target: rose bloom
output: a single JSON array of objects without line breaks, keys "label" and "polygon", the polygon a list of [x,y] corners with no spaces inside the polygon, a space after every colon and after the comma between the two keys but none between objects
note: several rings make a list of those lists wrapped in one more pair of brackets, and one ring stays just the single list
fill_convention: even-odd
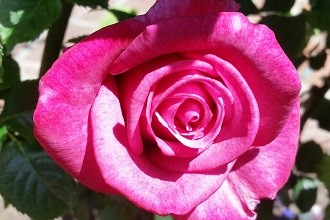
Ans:
[{"label": "rose bloom", "polygon": [[40,97],[34,116],[36,138],[49,154],[60,166],[83,184],[94,190],[105,193],[120,193],[141,208],[160,215],[171,215],[178,219],[256,219],[255,209],[261,198],[273,198],[287,180],[294,163],[299,133],[299,99],[300,83],[294,67],[278,44],[273,33],[266,26],[253,24],[243,15],[237,12],[240,6],[232,0],[158,0],[146,14],[106,27],[92,34],[66,51],[54,64],[40,81]]}]

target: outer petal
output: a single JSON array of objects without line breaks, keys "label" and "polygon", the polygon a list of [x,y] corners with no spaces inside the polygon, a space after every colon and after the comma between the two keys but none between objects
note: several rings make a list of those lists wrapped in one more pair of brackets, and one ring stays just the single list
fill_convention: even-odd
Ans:
[{"label": "outer petal", "polygon": [[104,179],[109,186],[124,195],[137,205],[147,210],[163,215],[172,213],[181,215],[187,213],[210,196],[219,188],[226,177],[234,162],[231,163],[205,175],[206,174],[191,174],[165,171],[150,163],[143,155],[137,156],[127,150],[127,138],[124,125],[124,120],[119,109],[111,106],[117,106],[119,102],[116,91],[111,90],[116,82],[111,78],[108,79],[101,88],[99,93],[91,110],[91,124],[93,133],[92,142],[93,146],[89,146],[95,154],[96,159]]},{"label": "outer petal", "polygon": [[199,220],[203,219],[212,220],[251,220],[256,219],[255,213],[247,209],[246,205],[241,203],[239,197],[235,188],[231,183],[226,180],[218,191],[212,195],[209,199],[202,203],[198,206],[190,213],[186,215],[176,217],[177,220]]},{"label": "outer petal", "polygon": [[286,124],[277,138],[267,145],[259,148],[252,148],[239,158],[228,178],[232,185],[239,187],[242,195],[247,194],[249,198],[243,198],[247,200],[252,199],[269,198],[273,199],[280,188],[284,185],[288,178],[294,164],[298,143],[300,126],[299,119],[300,118],[299,111],[299,101],[297,98],[294,108],[291,113]]},{"label": "outer petal", "polygon": [[[140,21],[135,19],[131,19],[115,25],[107,27],[91,35],[65,52],[55,63],[52,67],[40,81],[39,90],[40,94],[39,101],[34,114],[34,128],[35,136],[48,153],[61,167],[84,183],[97,190],[101,190],[104,186],[93,155],[87,152],[86,147],[88,145],[89,125],[88,119],[91,106],[92,105],[104,78],[109,72],[109,67],[113,61],[127,46],[146,26]],[[120,105],[114,107],[120,109]]]},{"label": "outer petal", "polygon": [[294,163],[298,143],[299,131],[299,100],[296,98],[296,105],[291,113],[287,122],[280,134],[276,139],[266,146],[259,148],[252,148],[239,158],[225,181],[216,193],[212,195],[209,199],[199,205],[189,214],[177,217],[178,220],[188,219],[193,220],[206,219],[215,220],[219,219],[224,220],[242,220],[255,219],[256,215],[253,211],[261,198],[274,198],[278,190],[284,185],[288,178]]},{"label": "outer petal", "polygon": [[300,89],[300,82],[295,69],[278,44],[273,33],[266,26],[251,24],[246,17],[239,13],[224,12],[216,15],[208,15],[189,17],[183,17],[171,19],[155,25],[151,25],[121,54],[125,57],[124,61],[120,55],[117,59],[111,69],[115,75],[158,56],[171,53],[190,51],[205,51],[213,53],[232,64],[242,75],[245,78],[257,100],[260,111],[260,128],[254,143],[256,145],[265,145],[274,139],[279,133],[291,110],[294,103],[293,101],[298,94]]},{"label": "outer petal", "polygon": [[[158,83],[158,81],[166,74],[162,74],[159,76],[154,76],[154,74],[149,74],[160,67],[162,67],[164,73],[169,72],[171,68],[172,63],[178,62],[183,57],[170,56],[150,61],[145,64],[133,69],[129,71],[124,74],[118,75],[117,81],[124,117],[126,121],[126,125],[128,129],[128,141],[130,145],[132,151],[136,154],[141,154],[143,151],[143,143],[141,138],[141,134],[139,124],[144,106],[152,86]],[[186,65],[192,65],[191,63]]]},{"label": "outer petal", "polygon": [[157,0],[153,7],[149,10],[145,16],[147,21],[151,24],[157,23],[163,20],[169,19],[175,17],[189,16],[194,15],[216,13],[220,12],[239,11],[240,5],[233,0],[185,0],[175,1],[161,0]]}]

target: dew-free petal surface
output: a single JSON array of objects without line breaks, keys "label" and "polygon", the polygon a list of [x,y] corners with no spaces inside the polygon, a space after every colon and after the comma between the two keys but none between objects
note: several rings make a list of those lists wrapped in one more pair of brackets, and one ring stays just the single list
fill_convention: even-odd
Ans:
[{"label": "dew-free petal surface", "polygon": [[213,13],[234,11],[238,11],[241,6],[232,0],[185,0],[175,1],[161,0],[157,0],[153,7],[149,10],[145,16],[147,21],[151,24],[157,23],[163,20],[166,20],[174,17],[191,16],[203,14],[208,14]]},{"label": "dew-free petal surface", "polygon": [[300,126],[299,100],[296,98],[296,103],[285,125],[278,136],[270,143],[262,147],[253,147],[238,159],[228,178],[232,185],[240,187],[240,195],[248,193],[250,197],[254,197],[254,199],[267,198],[273,199],[275,197],[276,193],[285,183],[288,179],[292,168],[294,164],[298,145]]},{"label": "dew-free petal surface", "polygon": [[205,51],[212,53],[220,58],[229,62],[237,69],[248,84],[255,96],[259,106],[260,116],[260,128],[256,138],[254,144],[262,146],[270,142],[276,137],[283,126],[289,114],[301,87],[299,78],[294,67],[278,44],[275,37],[274,33],[264,25],[259,25],[251,24],[245,16],[239,13],[233,12],[224,12],[219,14],[202,15],[191,17],[183,17],[170,19],[157,24],[148,26],[143,33],[136,38],[126,49],[122,54],[126,58],[123,61],[120,55],[114,63],[111,69],[114,74],[118,74],[151,59],[165,54],[191,52],[199,53]]},{"label": "dew-free petal surface", "polygon": [[230,163],[215,170],[207,175],[203,174],[194,174],[174,172],[169,172],[162,169],[149,162],[147,158],[142,156],[138,156],[128,151],[127,144],[127,138],[124,124],[124,120],[119,109],[112,107],[119,104],[118,94],[112,89],[115,83],[113,78],[109,77],[100,90],[91,110],[92,142],[92,146],[96,159],[105,182],[137,205],[147,210],[163,215],[172,213],[181,215],[186,213],[205,200],[217,190],[225,179],[234,162]]},{"label": "dew-free petal surface", "polygon": [[203,219],[212,220],[252,220],[256,219],[256,214],[248,209],[245,205],[240,202],[239,195],[234,186],[232,185],[226,180],[222,185],[221,188],[217,191],[204,202],[198,206],[190,213],[186,215],[180,216],[175,216],[177,220],[199,220]]},{"label": "dew-free petal surface", "polygon": [[288,178],[295,159],[298,144],[299,130],[299,103],[297,99],[295,108],[293,109],[285,126],[276,139],[267,145],[259,148],[253,147],[240,157],[237,160],[232,170],[229,174],[226,180],[221,186],[217,192],[204,202],[199,205],[189,214],[177,217],[178,220],[196,220],[203,219],[218,220],[216,219],[229,220],[233,219],[242,220],[256,219],[255,209],[261,198],[268,198],[273,199],[280,188],[284,185]]},{"label": "dew-free petal surface", "polygon": [[[38,104],[34,113],[34,132],[36,137],[49,155],[63,168],[72,175],[90,187],[99,190],[103,189],[104,185],[103,179],[99,172],[93,155],[88,153],[86,149],[89,144],[89,115],[90,109],[98,92],[104,78],[109,72],[109,67],[111,64],[127,46],[144,28],[145,24],[140,21],[135,19],[131,19],[103,29],[89,36],[79,43],[69,49],[55,62],[51,68],[40,81],[39,88],[40,95]],[[120,110],[120,105],[116,106]]]}]

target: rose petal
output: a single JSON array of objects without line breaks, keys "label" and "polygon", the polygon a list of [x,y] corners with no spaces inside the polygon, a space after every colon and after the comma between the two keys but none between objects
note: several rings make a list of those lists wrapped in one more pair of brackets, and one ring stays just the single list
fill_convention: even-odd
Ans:
[{"label": "rose petal", "polygon": [[[300,91],[300,82],[294,68],[292,70],[289,76],[284,76],[292,85],[296,91],[285,91],[290,88],[287,88],[276,79],[270,81],[260,77],[256,77],[251,74],[242,74],[252,91],[258,104],[260,112],[260,127],[253,144],[255,146],[261,146],[266,144],[273,140],[277,136],[287,119],[289,112],[296,103],[293,94],[298,95],[294,92]],[[220,75],[223,68],[227,68],[228,65],[221,59],[214,55],[205,55],[206,61],[212,63],[218,71],[219,69]],[[245,63],[244,59],[241,60],[242,64],[237,69],[242,73],[252,72],[252,69],[245,69],[249,67],[249,65]],[[269,66],[269,72],[275,71],[273,66]],[[273,90],[270,91],[270,87],[266,88],[269,84],[270,83]],[[287,69],[288,75],[290,69],[290,65]],[[265,94],[269,95],[266,98]],[[281,66],[277,67],[281,69]],[[273,75],[268,77],[274,77]],[[269,94],[269,90],[272,94]]]},{"label": "rose petal", "polygon": [[[238,71],[229,63],[223,60],[222,59],[221,67],[215,65],[215,69],[219,72],[227,87],[233,97],[232,120],[225,124],[224,123],[220,133],[211,146],[197,156],[188,158],[180,158],[170,157],[163,155],[158,151],[154,150],[149,152],[149,159],[164,169],[182,172],[203,172],[214,169],[221,164],[225,164],[233,160],[250,148],[253,142],[259,127],[259,110],[255,98],[247,84]],[[208,159],[212,157],[212,161]],[[218,155],[215,158],[214,155]]]},{"label": "rose petal", "polygon": [[[76,45],[67,50],[40,81],[39,89],[40,95],[38,104],[34,113],[34,132],[36,137],[51,157],[64,169],[83,183],[88,183],[89,187],[99,191],[104,188],[104,184],[103,179],[95,163],[95,158],[86,149],[89,139],[89,114],[90,108],[105,76],[109,73],[109,67],[113,61],[141,31],[145,28],[146,25],[135,19],[131,19],[115,25],[107,27],[91,35]],[[120,105],[113,107],[120,109]],[[94,180],[92,183],[90,179]]]},{"label": "rose petal", "polygon": [[[285,183],[288,179],[292,168],[294,164],[298,143],[300,127],[299,120],[300,116],[299,111],[299,100],[296,98],[296,105],[292,111],[285,126],[283,128],[278,136],[272,142],[265,146],[257,148],[253,148],[240,157],[237,161],[233,170],[229,175],[228,180],[234,185],[239,188],[241,192],[245,192],[249,197],[254,199],[267,198],[273,199],[275,197],[276,193]],[[247,198],[240,197],[242,201],[247,200]]]},{"label": "rose petal", "polygon": [[296,106],[290,114],[289,119],[278,137],[272,142],[266,146],[258,148],[252,148],[239,158],[235,164],[232,171],[229,174],[226,181],[222,184],[218,191],[205,201],[198,206],[190,214],[175,217],[179,220],[217,219],[230,220],[234,219],[240,220],[255,219],[256,216],[254,211],[261,198],[268,198],[273,199],[280,188],[284,185],[288,178],[295,159],[298,144],[299,132],[299,100],[296,99]]},{"label": "rose petal", "polygon": [[[158,146],[152,146],[155,148],[159,147],[164,155],[172,156],[185,157],[197,155],[198,153],[203,151],[204,149],[191,148],[183,146],[172,134],[169,128],[163,125],[157,120],[155,120],[151,123],[150,119],[147,119],[146,122],[142,121],[140,122],[142,129],[142,131],[146,131],[143,137],[150,136],[149,140],[155,140]],[[180,93],[174,95],[173,99],[175,99],[178,105],[184,102],[188,95]],[[173,100],[172,106],[167,108],[166,114],[170,114],[171,108],[176,106],[176,104],[173,105]],[[211,114],[206,111],[206,115]],[[153,125],[152,129],[148,126]],[[162,138],[157,137],[161,134]],[[200,100],[198,101],[202,102],[205,100]],[[194,98],[199,99],[198,96]],[[165,108],[167,103],[162,103],[165,104]],[[204,108],[208,108],[205,105]],[[174,115],[177,112],[173,112]],[[169,116],[167,115],[167,117],[171,117]],[[206,105],[206,103],[203,104]]]},{"label": "rose petal", "polygon": [[[157,118],[163,126],[168,127],[169,130],[175,138],[185,146],[192,148],[206,148],[211,145],[213,141],[219,133],[221,129],[221,126],[224,115],[223,100],[226,100],[226,104],[232,102],[232,98],[224,86],[216,80],[196,74],[191,74],[183,72],[174,74],[170,77],[171,79],[166,78],[161,80],[157,85],[157,88],[163,84],[164,82],[166,86],[159,91],[150,93],[152,94],[154,93],[159,94],[152,98],[152,103],[148,102],[147,105],[147,125],[152,136],[154,136],[151,126],[151,116],[156,113]],[[203,96],[207,99],[211,99],[207,97],[207,93],[204,91],[204,86],[212,88],[215,91],[210,95],[214,96],[213,101],[216,107],[215,114],[214,122],[212,124],[211,128],[207,130],[202,138],[195,140],[191,140],[182,135],[174,126],[172,128],[168,122],[174,121],[174,117],[168,119],[164,113],[165,118],[155,112],[159,105],[164,101],[171,95],[176,95],[176,90],[180,93],[185,91],[185,87],[197,88],[194,92],[196,96]]]},{"label": "rose petal", "polygon": [[[163,116],[166,122],[171,124],[169,125],[174,128],[175,124],[178,124],[176,130],[177,128],[181,135],[190,137],[190,139],[200,139],[204,134],[200,135],[206,128],[212,118],[213,114],[210,109],[208,104],[205,99],[195,94],[191,93],[190,94],[184,93],[175,93],[171,98],[167,98],[157,109],[158,113]],[[154,126],[153,129],[159,129],[159,126]],[[155,134],[164,134],[159,132]],[[176,108],[173,111],[172,108]]]},{"label": "rose petal", "polygon": [[120,97],[122,107],[127,126],[128,141],[130,149],[137,155],[143,153],[143,144],[141,138],[141,133],[139,125],[143,109],[153,86],[157,84],[162,78],[176,72],[188,69],[195,69],[204,72],[214,74],[212,66],[204,62],[189,60],[182,60],[182,57],[174,56],[169,56],[147,62],[145,64],[131,70],[124,74],[118,76],[118,86]]},{"label": "rose petal", "polygon": [[208,51],[229,62],[239,71],[247,82],[257,100],[260,112],[260,128],[254,143],[256,145],[263,145],[272,141],[279,133],[287,118],[301,87],[299,78],[294,67],[278,44],[272,31],[263,25],[257,25],[251,24],[245,16],[239,13],[224,12],[219,14],[201,15],[200,16],[175,18],[153,25],[148,26],[144,32],[138,37],[133,42],[123,53],[125,60],[119,56],[115,62],[111,69],[113,73],[117,74],[158,56],[172,53],[188,51]]},{"label": "rose petal", "polygon": [[198,220],[202,219],[215,220],[221,219],[222,220],[251,220],[256,219],[256,214],[253,212],[247,209],[246,205],[241,203],[239,199],[238,193],[235,188],[231,183],[226,180],[222,185],[219,190],[215,192],[212,196],[198,206],[190,213],[186,215],[180,216],[175,216],[177,220]]},{"label": "rose petal", "polygon": [[[139,206],[145,209],[161,215],[172,213],[181,215],[186,213],[205,200],[217,190],[225,179],[227,174],[232,167],[234,162],[220,168],[207,174],[195,174],[168,172],[163,170],[149,162],[147,158],[142,155],[138,156],[129,152],[126,147],[127,145],[127,138],[124,125],[124,120],[119,109],[112,106],[118,106],[119,102],[117,92],[113,89],[115,85],[114,79],[109,77],[101,88],[99,93],[91,109],[91,118],[90,122],[93,133],[92,144],[88,146],[95,154],[96,159],[105,182],[109,185],[102,191],[106,191],[108,187],[113,188],[125,196]],[[89,183],[95,180],[90,178]]]},{"label": "rose petal", "polygon": [[185,0],[175,1],[161,0],[157,0],[153,7],[148,11],[146,15],[146,19],[150,24],[157,23],[163,20],[169,19],[175,17],[190,16],[194,15],[214,13],[228,11],[239,11],[240,5],[233,0],[202,0],[204,1],[196,0]]}]

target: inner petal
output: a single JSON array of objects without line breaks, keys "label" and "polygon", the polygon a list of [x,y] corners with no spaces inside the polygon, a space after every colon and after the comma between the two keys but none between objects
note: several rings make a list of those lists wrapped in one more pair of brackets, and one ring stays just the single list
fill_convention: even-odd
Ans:
[{"label": "inner petal", "polygon": [[[176,135],[182,136],[191,140],[195,140],[199,139],[203,137],[205,132],[204,131],[207,126],[211,121],[213,116],[210,106],[214,105],[213,100],[210,104],[206,102],[204,98],[194,94],[181,93],[177,93],[165,99],[158,107],[153,114],[152,128],[156,135],[161,138],[165,138],[167,140],[172,141],[176,139]],[[169,133],[172,133],[172,138],[169,138]]]},{"label": "inner petal", "polygon": [[[170,79],[163,80],[152,93],[153,98],[149,97],[149,101],[151,101],[150,106],[151,107],[147,114],[151,116],[158,112],[161,117],[166,121],[169,127],[173,129],[172,132],[180,133],[180,135],[185,135],[202,137],[204,135],[201,133],[210,121],[213,115],[211,107],[214,107],[214,101],[203,84],[194,78],[198,76],[194,71],[191,76],[180,73],[176,75],[178,77],[171,77]],[[162,85],[164,81],[169,82],[168,80],[172,80],[172,82],[165,85]],[[197,132],[198,130],[199,134],[192,134]],[[169,88],[168,84],[172,85]]]},{"label": "inner petal", "polygon": [[210,77],[196,71],[187,70],[179,72],[163,79],[152,87],[147,99],[145,110],[145,115],[146,123],[139,124],[144,131],[144,135],[149,139],[155,141],[158,146],[158,150],[164,155],[168,156],[187,157],[196,155],[202,152],[210,146],[219,134],[226,114],[226,110],[231,110],[232,97],[221,80]]},{"label": "inner petal", "polygon": [[196,100],[192,99],[187,99],[180,105],[178,109],[174,119],[177,130],[181,130],[181,128],[183,132],[191,132],[195,130],[198,125],[198,123],[203,115],[203,110],[201,106]]},{"label": "inner petal", "polygon": [[[219,77],[211,65],[205,62],[198,60],[189,60],[183,59],[181,55],[175,54],[177,55],[170,54],[169,56],[164,55],[133,68],[124,74],[120,74],[116,76],[120,97],[120,101],[127,128],[127,135],[130,148],[134,154],[139,155],[143,152],[145,147],[143,141],[145,138],[152,140],[154,139],[153,135],[149,127],[151,120],[150,113],[152,108],[151,103],[147,104],[147,100],[150,93],[156,92],[154,87],[160,88],[162,83],[166,91],[168,85],[172,85],[177,81],[178,77],[172,77],[177,76],[182,72],[190,71],[189,72],[195,71],[211,77]],[[165,77],[166,79],[163,84],[162,82]]]},{"label": "inner petal", "polygon": [[[211,145],[213,140],[217,136],[221,129],[221,125],[225,114],[223,100],[220,95],[210,94],[208,89],[204,88],[210,84],[217,90],[218,89],[222,90],[222,86],[217,83],[212,83],[214,80],[207,77],[195,75],[185,75],[165,91],[161,94],[148,98],[149,102],[148,107],[152,102],[151,109],[147,107],[151,111],[146,114],[152,116],[150,121],[152,125],[149,129],[151,136],[155,135],[155,140],[162,139],[162,135],[157,132],[158,129],[154,125],[160,126],[167,129],[175,138],[179,142],[185,147],[197,149],[204,149]],[[175,98],[178,98],[180,104],[178,108],[172,108],[173,106],[177,106],[178,102]],[[157,94],[157,92],[149,94]],[[195,86],[197,88],[192,90]],[[168,104],[172,101],[173,103]]]}]

